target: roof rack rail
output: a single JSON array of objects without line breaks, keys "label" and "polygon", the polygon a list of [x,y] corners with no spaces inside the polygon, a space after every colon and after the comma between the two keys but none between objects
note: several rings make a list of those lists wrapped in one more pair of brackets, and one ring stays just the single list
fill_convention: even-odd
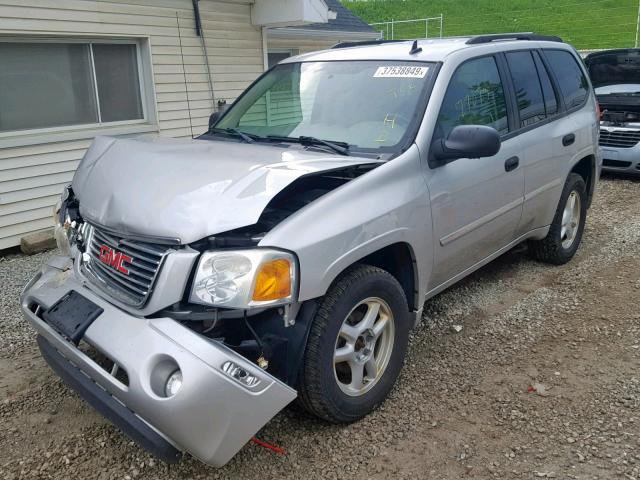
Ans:
[{"label": "roof rack rail", "polygon": [[365,41],[342,42],[335,45],[330,48],[334,49],[345,48],[361,46],[367,46],[378,45],[390,43],[408,42],[412,40],[369,40]]},{"label": "roof rack rail", "polygon": [[531,32],[524,32],[520,33],[513,33],[491,34],[475,36],[466,41],[466,44],[471,45],[489,43],[494,41],[509,40],[521,40],[540,41],[563,42],[561,38],[557,36],[541,35],[535,34]]}]

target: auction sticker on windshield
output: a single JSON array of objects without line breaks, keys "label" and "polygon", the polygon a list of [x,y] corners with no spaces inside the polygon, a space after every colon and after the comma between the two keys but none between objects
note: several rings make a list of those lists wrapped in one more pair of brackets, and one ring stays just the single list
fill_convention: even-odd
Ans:
[{"label": "auction sticker on windshield", "polygon": [[422,66],[380,66],[376,71],[374,75],[375,78],[424,78],[428,71],[428,67]]}]

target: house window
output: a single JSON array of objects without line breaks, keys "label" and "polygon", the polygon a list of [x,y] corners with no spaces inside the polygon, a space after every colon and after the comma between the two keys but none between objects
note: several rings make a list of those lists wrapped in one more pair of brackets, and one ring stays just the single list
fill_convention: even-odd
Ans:
[{"label": "house window", "polygon": [[10,132],[57,127],[103,124],[144,120],[143,96],[137,43],[122,41],[101,42],[97,41],[8,41],[0,41],[0,132]]},{"label": "house window", "polygon": [[298,49],[270,49],[268,52],[268,68],[272,67],[281,61],[289,57],[297,55],[299,53]]}]

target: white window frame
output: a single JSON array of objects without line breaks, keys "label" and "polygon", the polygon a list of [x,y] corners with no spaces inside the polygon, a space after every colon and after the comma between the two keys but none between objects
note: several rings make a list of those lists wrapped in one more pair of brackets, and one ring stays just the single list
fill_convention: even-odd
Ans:
[{"label": "white window frame", "polygon": [[294,56],[299,55],[299,48],[295,48],[294,47],[290,48],[268,48],[267,53],[267,65],[268,63],[268,54],[289,54],[289,56]]},{"label": "white window frame", "polygon": [[268,53],[272,53],[276,54],[281,53],[289,53],[291,57],[299,54],[299,48],[295,47],[287,48],[273,48],[269,47],[268,49]]},{"label": "white window frame", "polygon": [[0,149],[4,148],[62,141],[93,138],[97,135],[117,135],[136,134],[159,131],[157,116],[150,45],[148,37],[127,38],[117,37],[71,37],[57,36],[53,37],[23,36],[1,36],[0,42],[7,43],[74,43],[89,44],[91,72],[98,116],[100,120],[100,111],[99,98],[93,52],[93,44],[132,44],[136,46],[138,76],[143,118],[141,119],[60,126],[0,132]]}]

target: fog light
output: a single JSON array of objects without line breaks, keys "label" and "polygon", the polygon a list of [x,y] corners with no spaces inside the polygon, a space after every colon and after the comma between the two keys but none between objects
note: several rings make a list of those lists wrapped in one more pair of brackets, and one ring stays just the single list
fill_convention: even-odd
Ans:
[{"label": "fog light", "polygon": [[222,368],[223,372],[235,380],[247,387],[252,388],[256,386],[260,383],[260,379],[253,375],[243,368],[239,366],[233,362],[228,361],[223,364]]},{"label": "fog light", "polygon": [[166,397],[171,397],[175,395],[179,390],[181,388],[183,379],[182,374],[180,370],[176,370],[169,376],[166,382],[164,390]]}]

